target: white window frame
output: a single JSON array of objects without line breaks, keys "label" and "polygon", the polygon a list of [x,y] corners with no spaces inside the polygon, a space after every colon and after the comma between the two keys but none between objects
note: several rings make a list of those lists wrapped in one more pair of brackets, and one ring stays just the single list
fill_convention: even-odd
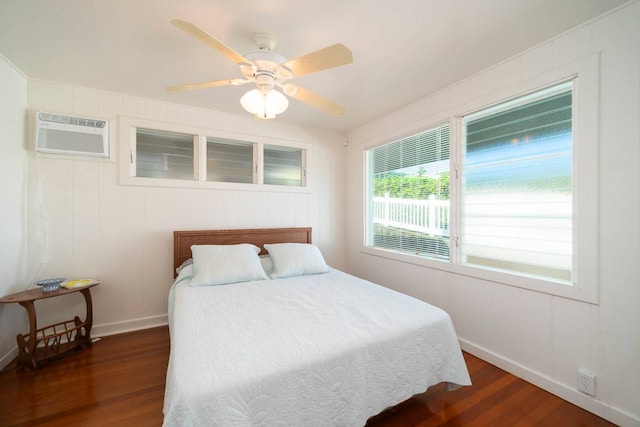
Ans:
[{"label": "white window frame", "polygon": [[[490,93],[459,105],[443,113],[431,122],[417,129],[405,129],[396,136],[377,141],[364,148],[362,155],[364,179],[362,253],[410,263],[474,278],[536,291],[595,304],[599,303],[598,294],[598,148],[599,124],[599,55],[593,55],[514,85],[498,88]],[[573,175],[573,276],[571,285],[548,280],[499,271],[495,271],[461,264],[460,253],[455,246],[455,236],[460,235],[461,225],[461,181],[459,177],[462,160],[462,117],[469,114],[568,80],[573,80],[573,149],[572,153]],[[441,124],[448,120],[451,127],[450,154],[451,163],[450,174],[450,260],[440,260],[389,251],[365,246],[368,223],[367,176],[366,162],[367,150]]]},{"label": "white window frame", "polygon": [[[121,185],[145,186],[152,187],[197,188],[237,190],[267,191],[296,192],[305,193],[309,192],[307,176],[309,151],[310,147],[306,144],[295,141],[277,139],[266,137],[210,129],[130,117],[120,116],[118,120],[118,133],[119,145],[118,149],[119,181]],[[141,128],[173,132],[194,135],[194,180],[141,177],[136,176],[136,128]],[[253,183],[240,183],[207,181],[206,171],[207,155],[207,137],[214,137],[248,142],[253,143],[254,155],[253,176]],[[302,150],[303,182],[301,186],[273,185],[263,184],[263,145],[280,146]]]}]

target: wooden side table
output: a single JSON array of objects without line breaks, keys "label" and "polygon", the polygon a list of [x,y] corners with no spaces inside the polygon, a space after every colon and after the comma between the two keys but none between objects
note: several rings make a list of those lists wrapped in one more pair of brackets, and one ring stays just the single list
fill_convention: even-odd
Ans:
[{"label": "wooden side table", "polygon": [[[94,283],[81,287],[69,289],[62,287],[58,291],[44,292],[40,289],[32,289],[6,296],[0,299],[0,303],[18,303],[26,309],[29,319],[29,331],[28,335],[18,334],[17,339],[19,354],[17,359],[18,365],[29,368],[36,369],[41,362],[59,356],[80,346],[91,346],[90,332],[92,325],[92,304],[90,288],[100,283]],[[43,327],[38,330],[36,313],[34,302],[39,300],[71,294],[79,291],[83,295],[86,305],[86,317],[83,322],[77,315],[72,319]]]}]

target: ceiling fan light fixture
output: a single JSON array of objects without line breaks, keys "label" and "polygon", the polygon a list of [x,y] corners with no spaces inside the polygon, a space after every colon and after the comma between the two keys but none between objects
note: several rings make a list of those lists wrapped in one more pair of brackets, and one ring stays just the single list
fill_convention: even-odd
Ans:
[{"label": "ceiling fan light fixture", "polygon": [[253,89],[244,94],[240,100],[242,107],[251,114],[255,114],[259,118],[270,119],[283,112],[288,108],[289,102],[287,98],[281,93],[275,90],[262,91],[257,89]]},{"label": "ceiling fan light fixture", "polygon": [[[258,88],[245,94],[241,99],[241,105],[249,112],[261,118],[272,118],[288,109],[288,101],[285,95],[330,114],[338,116],[345,114],[347,108],[295,84],[284,84],[287,80],[336,67],[352,63],[353,59],[351,51],[343,45],[339,43],[296,58],[287,60],[280,54],[273,51],[276,45],[276,38],[272,35],[264,33],[255,34],[255,42],[258,48],[242,55],[231,48],[196,25],[183,20],[171,20],[173,25],[217,51],[238,65],[243,78],[193,83],[167,87],[166,89],[172,92],[231,85],[236,86],[254,82]],[[275,86],[281,87],[283,93],[274,90]]]}]

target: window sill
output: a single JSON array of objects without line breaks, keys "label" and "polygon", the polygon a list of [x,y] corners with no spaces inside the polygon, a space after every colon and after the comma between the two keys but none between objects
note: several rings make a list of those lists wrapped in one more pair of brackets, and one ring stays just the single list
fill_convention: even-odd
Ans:
[{"label": "window sill", "polygon": [[311,192],[308,186],[287,186],[263,184],[222,182],[185,180],[140,177],[120,176],[120,185],[134,186],[153,187],[197,189],[243,191],[253,191],[291,193],[300,193],[305,194]]},{"label": "window sill", "polygon": [[449,261],[433,259],[412,255],[363,246],[360,252],[365,255],[379,257],[403,263],[407,263],[441,271],[504,285],[516,287],[546,294],[598,305],[598,295],[597,290],[575,284],[571,285],[537,278],[523,276],[466,265],[456,264]]}]

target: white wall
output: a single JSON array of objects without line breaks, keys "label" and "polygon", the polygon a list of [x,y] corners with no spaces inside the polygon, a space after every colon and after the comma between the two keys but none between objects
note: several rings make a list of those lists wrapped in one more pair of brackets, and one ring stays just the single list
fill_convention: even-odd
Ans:
[{"label": "white wall", "polygon": [[[27,81],[24,75],[0,54],[0,129],[0,181],[2,185],[2,207],[0,211],[0,266],[0,296],[2,296],[25,289],[28,282],[27,273],[27,241],[26,234],[27,220],[26,211],[27,201],[26,196],[27,180],[25,140],[26,121],[25,116],[27,100]],[[0,369],[10,362],[17,354],[15,337],[17,333],[24,332],[27,326],[25,310],[17,304],[0,304]]]},{"label": "white wall", "polygon": [[[618,424],[625,425],[640,425],[640,220],[640,3],[635,2],[450,87],[349,133],[348,172],[348,271],[423,299],[447,310],[451,315],[465,349]],[[372,142],[400,136],[409,131],[433,124],[444,115],[466,113],[469,104],[497,90],[502,90],[595,54],[600,54],[599,189],[599,229],[592,231],[599,236],[599,305],[595,305],[365,254],[361,252],[363,237],[363,152]],[[587,368],[597,373],[597,397],[593,399],[576,391],[576,373],[579,368]]]},{"label": "white wall", "polygon": [[[344,237],[344,149],[341,134],[298,127],[277,120],[267,121],[223,113],[50,82],[30,80],[28,86],[28,103],[30,123],[36,110],[112,119],[111,135],[113,159],[94,159],[83,157],[30,154],[34,179],[31,194],[34,205],[35,222],[45,223],[43,238],[32,234],[31,254],[33,271],[40,264],[44,265],[42,277],[96,277],[102,283],[91,291],[94,298],[94,335],[103,335],[166,323],[168,290],[173,280],[173,230],[196,229],[313,226],[313,241],[321,248],[329,264],[342,268],[346,267]],[[118,132],[116,118],[121,115],[205,128],[218,129],[248,137],[263,136],[309,144],[308,191],[263,191],[254,186],[247,186],[246,190],[206,189],[163,188],[119,185],[117,156]],[[43,322],[63,321],[72,317],[74,311],[84,314],[82,297],[75,295],[42,302]],[[33,145],[33,132],[29,132],[29,143]]]}]

